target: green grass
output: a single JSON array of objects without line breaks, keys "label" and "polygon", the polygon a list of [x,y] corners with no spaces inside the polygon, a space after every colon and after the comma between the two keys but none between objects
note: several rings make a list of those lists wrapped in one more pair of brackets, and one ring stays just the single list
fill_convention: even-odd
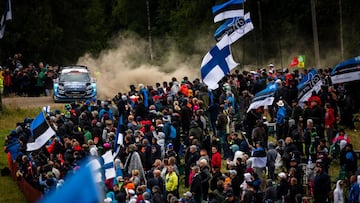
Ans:
[{"label": "green grass", "polygon": [[[24,120],[24,118],[28,117],[32,118],[36,116],[39,112],[40,108],[27,109],[13,108],[4,108],[2,112],[0,112],[0,142],[1,146],[4,146],[5,138],[9,133],[9,132],[15,128],[17,122],[20,122]],[[0,176],[0,202],[6,202],[27,203],[22,193],[17,186],[15,181],[9,176],[4,177]],[[7,154],[2,151],[0,154],[0,169],[4,168],[4,167],[8,166],[7,158]]]}]

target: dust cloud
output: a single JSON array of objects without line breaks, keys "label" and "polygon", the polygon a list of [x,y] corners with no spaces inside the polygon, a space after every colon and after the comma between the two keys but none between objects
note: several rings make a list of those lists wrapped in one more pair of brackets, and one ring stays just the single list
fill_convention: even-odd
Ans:
[{"label": "dust cloud", "polygon": [[101,52],[98,57],[94,57],[89,54],[80,57],[77,63],[88,66],[93,76],[96,78],[98,87],[98,97],[101,99],[111,98],[119,92],[127,92],[129,89],[129,85],[133,84],[137,87],[139,83],[155,86],[155,82],[171,81],[171,77],[176,77],[179,82],[184,76],[188,76],[191,81],[199,77],[200,64],[202,57],[201,55],[186,56],[179,54],[176,50],[172,48],[162,56],[156,59],[150,63],[149,55],[148,42],[135,36],[129,37],[120,36],[111,41],[112,48]]}]

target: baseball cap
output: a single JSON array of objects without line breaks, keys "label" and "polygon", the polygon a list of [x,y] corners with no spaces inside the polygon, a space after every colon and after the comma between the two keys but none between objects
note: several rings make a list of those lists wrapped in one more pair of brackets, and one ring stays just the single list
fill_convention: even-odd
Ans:
[{"label": "baseball cap", "polygon": [[192,197],[192,193],[190,191],[186,191],[188,192],[184,193],[184,196],[188,197]]}]

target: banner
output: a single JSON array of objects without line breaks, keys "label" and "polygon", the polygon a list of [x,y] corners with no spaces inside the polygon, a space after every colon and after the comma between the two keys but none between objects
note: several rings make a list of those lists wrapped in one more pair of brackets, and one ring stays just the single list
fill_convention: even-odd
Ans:
[{"label": "banner", "polygon": [[256,109],[262,106],[269,106],[273,104],[274,100],[274,95],[278,88],[278,84],[275,82],[270,82],[265,89],[257,93],[254,97],[247,111],[248,112],[252,109]]},{"label": "banner", "polygon": [[335,66],[330,74],[331,78],[333,84],[343,83],[348,82],[360,80],[360,56],[358,56],[344,61]]},{"label": "banner", "polygon": [[245,1],[243,0],[229,0],[229,1],[222,4],[218,5],[212,7],[212,11],[214,18],[214,23],[221,21],[225,19],[241,16],[245,15],[244,14],[244,12],[243,5]]},{"label": "banner", "polygon": [[300,56],[295,56],[289,66],[290,67],[295,67],[295,66],[299,68],[304,68],[305,66],[305,56],[303,55],[298,55]]},{"label": "banner", "polygon": [[297,87],[298,89],[298,104],[301,106],[303,106],[304,101],[307,101],[311,96],[313,91],[315,91],[317,94],[321,88],[322,84],[323,84],[321,78],[317,72],[317,70],[315,69],[311,69],[308,73],[301,81],[298,85]]},{"label": "banner", "polygon": [[230,40],[230,44],[234,43],[236,41],[252,30],[254,29],[250,16],[250,13],[246,13],[245,16],[240,17],[236,17],[228,20],[216,30],[214,34],[214,39],[215,37],[216,41],[220,41],[221,40],[223,36],[228,35]]}]

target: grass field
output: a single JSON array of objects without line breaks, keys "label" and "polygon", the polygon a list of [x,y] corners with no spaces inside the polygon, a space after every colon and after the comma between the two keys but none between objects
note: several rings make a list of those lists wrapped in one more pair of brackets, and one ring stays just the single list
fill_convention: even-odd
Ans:
[{"label": "grass field", "polygon": [[[15,108],[4,108],[2,113],[0,111],[0,142],[3,147],[4,145],[4,140],[5,136],[9,134],[10,131],[14,129],[17,122],[23,121],[25,117],[33,118],[40,112],[40,108],[25,109]],[[0,202],[8,202],[25,203],[26,201],[20,190],[18,188],[15,182],[12,178],[7,176],[5,177],[0,176]],[[358,132],[348,130],[346,131],[350,138],[355,150],[360,150],[360,131]],[[337,161],[333,161],[331,168],[330,166],[329,174],[333,182],[336,181],[339,174],[339,166]],[[4,152],[0,152],[0,170],[8,165],[7,160],[7,156]],[[180,196],[189,189],[183,186],[184,184],[185,177],[181,177]],[[360,129],[360,123],[356,123],[357,129]],[[221,170],[224,172],[226,170]]]},{"label": "grass field", "polygon": [[[39,112],[40,108],[30,109],[25,109],[13,108],[9,109],[5,107],[0,114],[0,140],[1,146],[4,146],[5,137],[8,135],[11,130],[15,128],[17,122],[20,122],[24,120],[24,118],[29,117],[34,118]],[[0,176],[0,202],[6,202],[27,203],[22,193],[17,186],[14,180],[9,176]],[[7,159],[7,154],[2,151],[0,154],[0,169],[4,168],[4,167],[8,166]]]}]

